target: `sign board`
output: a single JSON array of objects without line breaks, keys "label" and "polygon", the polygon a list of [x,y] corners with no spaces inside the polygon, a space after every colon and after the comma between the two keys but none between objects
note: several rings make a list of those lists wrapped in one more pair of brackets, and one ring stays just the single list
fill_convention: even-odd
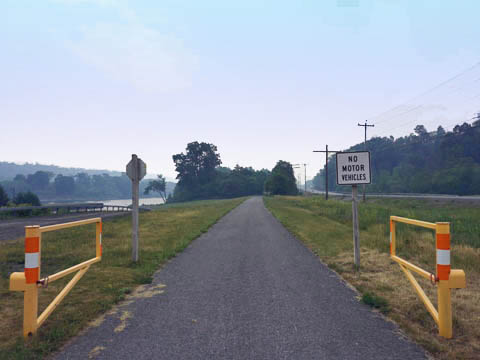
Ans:
[{"label": "sign board", "polygon": [[337,184],[342,185],[371,184],[370,153],[371,152],[365,151],[362,152],[340,152],[336,153]]},{"label": "sign board", "polygon": [[146,165],[140,158],[134,157],[132,154],[132,158],[128,164],[127,163],[126,170],[127,176],[133,181],[138,180],[136,181],[140,181],[146,174]]}]

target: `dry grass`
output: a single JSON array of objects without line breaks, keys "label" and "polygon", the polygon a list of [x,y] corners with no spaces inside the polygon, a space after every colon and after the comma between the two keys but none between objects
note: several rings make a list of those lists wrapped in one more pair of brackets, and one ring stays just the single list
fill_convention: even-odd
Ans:
[{"label": "dry grass", "polygon": [[[146,297],[161,294],[160,288],[142,287],[136,288],[142,284],[149,284],[155,271],[167,260],[186,247],[194,239],[203,233],[220,218],[245,199],[203,201],[163,207],[159,210],[140,214],[140,260],[138,264],[131,263],[131,217],[121,217],[103,224],[103,257],[100,263],[92,265],[90,269],[41,327],[36,335],[25,344],[22,337],[23,293],[9,291],[9,274],[13,271],[23,271],[24,252],[23,247],[23,239],[0,244],[0,359],[33,359],[42,358],[51,353],[95,319],[100,323],[98,316],[107,312],[114,304],[140,296]],[[42,234],[42,275],[48,275],[95,256],[95,225],[89,225],[81,227]],[[48,305],[73,275],[52,283],[46,288],[40,290],[39,301],[40,311]],[[128,314],[121,314],[118,332],[128,323]]]},{"label": "dry grass", "polygon": [[[378,309],[399,325],[410,338],[421,345],[438,359],[480,359],[480,249],[461,244],[452,246],[452,268],[464,269],[467,277],[467,289],[452,289],[453,330],[454,338],[449,340],[440,337],[435,322],[427,311],[398,265],[390,259],[388,252],[388,234],[386,230],[387,224],[373,222],[361,230],[361,271],[354,271],[351,222],[341,220],[348,219],[348,215],[335,221],[332,216],[319,215],[322,211],[315,208],[323,203],[315,199],[316,205],[308,204],[309,199],[283,197],[265,198],[266,205],[278,219],[328,265],[359,291],[361,298],[373,296],[374,300],[380,302]],[[417,231],[407,227],[399,228],[397,240],[399,255],[429,271],[435,272],[435,252],[432,231]],[[435,306],[437,302],[436,288],[427,280],[416,276],[418,281]],[[334,208],[338,202],[329,201],[328,207]],[[368,212],[368,204],[363,206],[363,213]],[[344,207],[344,203],[337,206]]]}]

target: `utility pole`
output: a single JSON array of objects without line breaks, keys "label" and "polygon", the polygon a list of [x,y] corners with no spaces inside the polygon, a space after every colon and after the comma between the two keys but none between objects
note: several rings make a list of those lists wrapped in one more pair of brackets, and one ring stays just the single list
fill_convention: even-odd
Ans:
[{"label": "utility pole", "polygon": [[[374,127],[374,125],[368,125],[367,122],[369,120],[365,120],[365,124],[362,124],[358,123],[358,126],[363,127],[364,127],[364,150],[367,151],[367,147],[366,143],[367,139],[367,128],[370,127]],[[366,200],[366,196],[365,194],[366,190],[366,186],[364,183],[363,188],[363,202],[367,201]]]},{"label": "utility pole", "polygon": [[307,189],[307,187],[306,180],[307,182],[306,172],[306,168],[307,164],[304,164],[304,178],[305,176],[304,180],[305,186],[304,192],[306,196]]},{"label": "utility pole", "polygon": [[313,152],[325,153],[326,154],[325,171],[325,199],[328,200],[328,160],[329,152],[332,153],[336,153],[340,151],[336,151],[328,150],[328,145],[326,145],[326,150],[324,151],[320,151],[314,150]]}]

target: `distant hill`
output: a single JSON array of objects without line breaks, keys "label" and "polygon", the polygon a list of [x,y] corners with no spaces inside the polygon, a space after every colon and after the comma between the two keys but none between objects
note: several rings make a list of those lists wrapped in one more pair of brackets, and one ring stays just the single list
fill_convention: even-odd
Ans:
[{"label": "distant hill", "polygon": [[[30,164],[19,164],[4,162],[0,162],[0,185],[11,200],[20,192],[31,191],[38,195],[42,202],[49,201],[105,200],[114,199],[126,199],[131,198],[131,182],[125,173],[116,171],[61,167],[54,165]],[[140,183],[140,191],[141,197],[160,197],[158,193],[143,194],[151,179],[156,177],[153,173],[148,178],[144,178]],[[167,180],[166,185],[167,195],[173,193],[176,183]]]},{"label": "distant hill", "polygon": [[111,176],[119,176],[123,173],[117,171],[103,170],[99,170],[79,168],[62,167],[54,165],[47,165],[36,163],[17,164],[12,162],[6,162],[0,161],[0,181],[11,180],[18,174],[25,175],[33,174],[37,171],[44,171],[53,173],[55,175],[61,174],[65,176],[72,176],[82,172],[91,175],[96,175],[107,174]]},{"label": "distant hill", "polygon": [[[367,141],[367,147],[371,154],[372,184],[367,186],[367,191],[385,193],[425,193],[471,195],[480,195],[480,114],[472,124],[465,123],[455,126],[452,131],[447,132],[440,126],[434,131],[429,132],[423,125],[418,125],[414,128],[415,133],[396,139],[392,137],[375,137]],[[336,169],[335,156],[331,156],[328,165],[328,176],[329,190],[346,191],[348,187],[336,185]],[[325,178],[325,172],[323,168],[313,179],[314,188],[318,190],[324,190]],[[363,151],[365,145],[361,143],[351,147],[345,151]]]}]

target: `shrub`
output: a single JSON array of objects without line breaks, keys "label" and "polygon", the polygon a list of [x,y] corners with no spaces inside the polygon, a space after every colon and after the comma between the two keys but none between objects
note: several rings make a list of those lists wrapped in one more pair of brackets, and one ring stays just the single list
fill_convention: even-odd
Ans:
[{"label": "shrub", "polygon": [[16,195],[14,199],[14,203],[17,205],[24,204],[28,204],[34,206],[41,206],[41,203],[37,195],[29,191],[27,192],[21,192]]},{"label": "shrub", "polygon": [[9,200],[8,196],[1,185],[0,186],[0,206],[6,206],[8,204]]}]

